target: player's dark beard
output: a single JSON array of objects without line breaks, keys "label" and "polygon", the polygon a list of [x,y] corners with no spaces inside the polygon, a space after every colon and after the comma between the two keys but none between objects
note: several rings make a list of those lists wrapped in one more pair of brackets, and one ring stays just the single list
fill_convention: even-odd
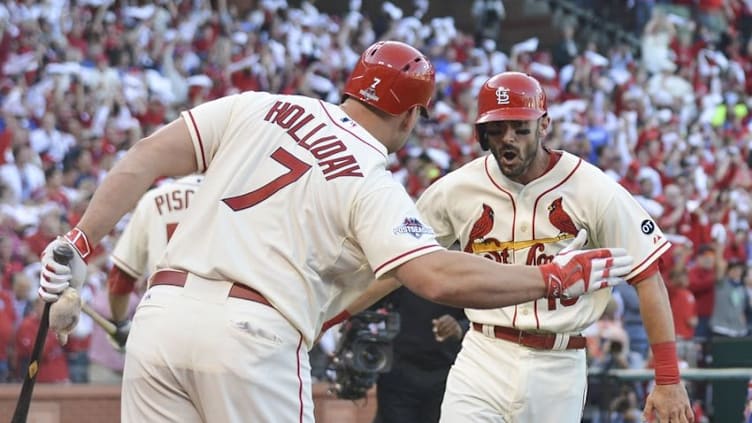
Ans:
[{"label": "player's dark beard", "polygon": [[[505,176],[510,179],[515,180],[526,173],[531,166],[536,157],[539,146],[540,134],[540,127],[539,122],[536,125],[534,138],[535,142],[526,142],[514,145],[508,144],[502,144],[496,148],[492,148],[492,153],[497,162],[498,167]],[[514,153],[516,163],[510,165],[505,163],[502,159],[505,153]]]}]

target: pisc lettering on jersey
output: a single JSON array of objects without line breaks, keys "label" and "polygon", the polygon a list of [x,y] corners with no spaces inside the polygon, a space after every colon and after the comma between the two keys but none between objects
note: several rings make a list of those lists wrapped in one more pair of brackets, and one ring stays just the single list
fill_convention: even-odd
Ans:
[{"label": "pisc lettering on jersey", "polygon": [[180,189],[162,194],[154,198],[155,205],[159,214],[162,215],[167,212],[185,209],[189,206],[190,199],[195,191],[191,189]]},{"label": "pisc lettering on jersey", "polygon": [[364,177],[355,157],[348,153],[346,145],[334,135],[321,136],[316,134],[329,125],[317,120],[313,114],[307,112],[302,106],[278,100],[268,111],[264,120],[275,124],[285,130],[290,137],[302,147],[311,152],[322,171],[326,180],[332,180],[341,177]]}]

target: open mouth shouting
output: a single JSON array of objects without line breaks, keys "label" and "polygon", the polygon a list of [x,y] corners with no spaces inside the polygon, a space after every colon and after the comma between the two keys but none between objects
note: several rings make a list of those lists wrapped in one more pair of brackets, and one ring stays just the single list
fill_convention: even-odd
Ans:
[{"label": "open mouth shouting", "polygon": [[516,149],[509,148],[499,149],[498,159],[500,163],[504,166],[512,166],[516,164],[519,160],[519,155]]}]

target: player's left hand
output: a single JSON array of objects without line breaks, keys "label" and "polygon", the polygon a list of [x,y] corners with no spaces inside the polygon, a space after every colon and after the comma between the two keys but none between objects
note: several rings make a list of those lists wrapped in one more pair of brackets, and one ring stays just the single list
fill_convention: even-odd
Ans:
[{"label": "player's left hand", "polygon": [[656,385],[647,398],[643,416],[646,421],[654,421],[657,416],[659,423],[690,423],[694,422],[694,414],[689,401],[684,385],[681,383],[670,385]]},{"label": "player's left hand", "polygon": [[438,318],[432,320],[433,329],[432,330],[437,342],[442,342],[451,337],[458,339],[462,339],[463,332],[462,328],[458,321],[453,317],[447,314],[445,314]]}]

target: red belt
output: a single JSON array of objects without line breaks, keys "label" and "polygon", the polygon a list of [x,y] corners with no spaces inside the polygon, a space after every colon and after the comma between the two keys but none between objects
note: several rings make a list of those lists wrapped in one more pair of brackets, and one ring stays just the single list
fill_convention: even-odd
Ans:
[{"label": "red belt", "polygon": [[[556,334],[541,334],[500,326],[493,326],[494,336],[496,338],[516,343],[530,348],[544,350],[550,350],[554,349],[557,336]],[[576,335],[570,336],[565,349],[582,349],[586,347],[586,337]],[[478,323],[472,322],[473,329],[483,333],[483,325]]]},{"label": "red belt", "polygon": [[[171,270],[161,270],[154,273],[151,278],[150,286],[165,285],[171,286],[184,287],[186,282],[187,276],[186,272]],[[233,283],[228,295],[230,297],[247,300],[271,306],[267,299],[260,293],[254,289],[238,283]]]}]

